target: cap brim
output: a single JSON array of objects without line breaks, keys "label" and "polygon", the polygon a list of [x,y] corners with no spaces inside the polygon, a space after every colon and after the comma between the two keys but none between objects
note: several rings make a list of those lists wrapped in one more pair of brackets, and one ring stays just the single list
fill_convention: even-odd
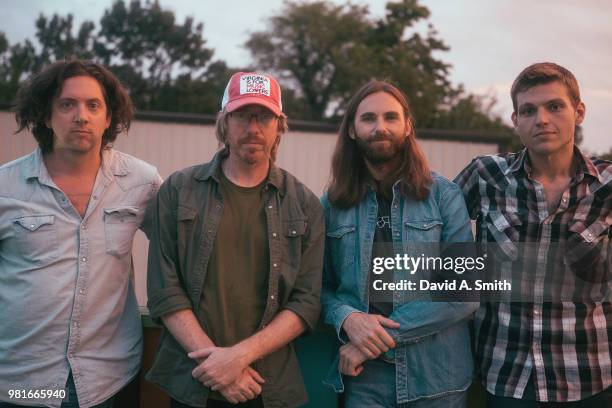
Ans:
[{"label": "cap brim", "polygon": [[248,96],[229,102],[226,106],[226,111],[230,113],[244,106],[249,105],[259,105],[265,107],[271,111],[277,116],[281,116],[281,111],[278,106],[270,102],[259,97],[253,96]]}]

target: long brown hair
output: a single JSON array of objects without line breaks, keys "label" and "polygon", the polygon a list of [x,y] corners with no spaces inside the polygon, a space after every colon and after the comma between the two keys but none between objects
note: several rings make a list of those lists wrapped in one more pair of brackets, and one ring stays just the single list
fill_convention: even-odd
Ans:
[{"label": "long brown hair", "polygon": [[[332,159],[332,172],[328,190],[328,198],[331,204],[344,209],[352,207],[362,201],[367,192],[367,182],[370,178],[365,161],[355,141],[350,136],[350,132],[354,130],[354,123],[356,111],[362,100],[371,94],[379,92],[386,92],[395,98],[403,108],[405,119],[413,123],[412,117],[407,98],[402,91],[390,83],[383,81],[373,80],[359,89],[349,102],[347,109],[340,127],[338,138]],[[402,163],[397,173],[397,177],[401,180],[401,193],[420,200],[424,199],[429,195],[432,178],[428,164],[423,152],[417,143],[413,125],[411,131],[404,141]]]}]

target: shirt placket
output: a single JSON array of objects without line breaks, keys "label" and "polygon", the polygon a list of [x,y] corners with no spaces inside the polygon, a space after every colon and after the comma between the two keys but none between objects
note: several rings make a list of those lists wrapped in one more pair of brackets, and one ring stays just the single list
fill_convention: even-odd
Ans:
[{"label": "shirt placket", "polygon": [[534,379],[535,393],[539,400],[548,401],[548,394],[546,385],[545,364],[541,347],[543,331],[543,323],[542,308],[544,299],[546,268],[548,253],[550,249],[551,237],[551,223],[554,216],[548,213],[548,204],[545,197],[545,192],[543,187],[539,182],[532,180],[534,188],[538,213],[538,218],[540,222],[539,228],[539,238],[537,244],[537,253],[536,270],[534,282],[533,297],[532,322],[532,344],[531,351],[536,372],[536,376]]},{"label": "shirt placket", "polygon": [[266,304],[260,328],[264,328],[272,319],[278,309],[278,283],[280,276],[280,271],[282,258],[281,237],[281,229],[278,222],[279,216],[279,205],[280,200],[277,194],[269,194],[270,189],[267,185],[263,191],[269,195],[266,201],[265,209],[268,237],[270,260],[270,268],[268,276],[268,288]]},{"label": "shirt placket", "polygon": [[[80,371],[79,360],[77,356],[82,335],[82,322],[88,320],[82,314],[83,307],[86,299],[89,277],[91,266],[89,238],[90,237],[89,222],[91,215],[100,204],[101,198],[111,182],[108,178],[101,179],[101,173],[99,173],[93,188],[91,196],[85,215],[79,224],[79,228],[77,232],[78,246],[77,276],[73,306],[70,322],[70,332],[67,350],[67,354],[79,400],[87,401],[88,385],[86,381],[82,381],[82,377]],[[105,228],[101,219],[102,224],[100,228]]]},{"label": "shirt placket", "polygon": [[[401,194],[399,190],[399,185],[395,184],[393,190],[393,200],[391,204],[391,226],[393,243],[393,247],[396,254],[404,251],[402,239],[402,227]],[[395,383],[396,395],[398,400],[406,400],[408,397],[408,391],[406,386],[407,382],[407,363],[406,354],[401,346],[396,349],[394,354],[395,360],[395,370],[396,368]],[[403,303],[405,291],[396,290],[393,294],[393,308],[394,310]],[[398,281],[397,277],[402,277],[400,272],[394,270],[394,282]]]}]

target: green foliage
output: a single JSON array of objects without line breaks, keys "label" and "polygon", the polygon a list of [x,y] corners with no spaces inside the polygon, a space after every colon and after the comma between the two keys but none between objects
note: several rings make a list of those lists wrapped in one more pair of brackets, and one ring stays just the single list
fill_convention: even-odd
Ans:
[{"label": "green foliage", "polygon": [[[491,111],[494,102],[464,92],[462,88],[453,86],[448,79],[451,66],[436,56],[449,49],[430,24],[424,33],[417,26],[427,22],[431,12],[415,0],[400,0],[387,3],[385,16],[378,19],[372,18],[367,7],[350,4],[337,5],[327,1],[288,1],[278,13],[270,18],[266,30],[252,33],[246,45],[252,54],[255,68],[275,73],[283,84],[284,109],[293,119],[337,121],[343,113],[345,104],[359,86],[374,78],[390,80],[407,92],[418,127],[490,130],[495,133],[511,131]],[[98,24],[87,20],[76,28],[72,15],[39,16],[35,21],[36,40],[10,45],[4,34],[0,33],[0,101],[12,101],[20,82],[53,61],[74,57],[93,59],[110,67],[126,86],[139,110],[173,111],[211,113],[216,112],[227,80],[236,69],[231,69],[222,61],[213,59],[213,50],[207,47],[203,34],[203,25],[189,16],[181,23],[176,21],[174,13],[161,7],[158,1],[117,0],[105,11]]]},{"label": "green foliage", "polygon": [[[108,66],[125,84],[139,110],[155,110],[212,113],[219,109],[219,100],[230,72],[223,61],[212,61],[213,51],[205,46],[202,23],[196,25],[190,16],[181,24],[176,23],[173,11],[163,10],[158,2],[134,0],[127,4],[122,0],[118,0],[103,13],[98,30],[93,22],[85,21],[75,30],[72,15],[62,16],[55,14],[50,18],[40,15],[36,21],[37,47],[29,41],[9,47],[4,35],[0,38],[0,100],[12,101],[20,81],[54,61],[75,57],[95,60]],[[211,91],[217,92],[213,98]]]},{"label": "green foliage", "polygon": [[437,53],[447,51],[448,47],[430,24],[425,35],[420,34],[415,26],[427,20],[431,14],[427,8],[418,4],[418,0],[403,0],[387,3],[385,18],[373,19],[367,7],[352,4],[336,5],[327,1],[306,2],[296,1],[286,2],[283,9],[269,19],[267,27],[264,31],[252,33],[245,45],[250,50],[256,66],[277,74],[285,84],[294,89],[291,102],[287,107],[288,115],[311,119],[336,119],[342,115],[344,106],[357,88],[372,79],[386,79],[398,85],[409,97],[417,125],[421,127],[440,128],[483,129],[510,132],[501,120],[493,117],[490,111],[483,110],[475,96],[465,94],[461,87],[453,87],[448,78],[451,66],[435,57]]}]

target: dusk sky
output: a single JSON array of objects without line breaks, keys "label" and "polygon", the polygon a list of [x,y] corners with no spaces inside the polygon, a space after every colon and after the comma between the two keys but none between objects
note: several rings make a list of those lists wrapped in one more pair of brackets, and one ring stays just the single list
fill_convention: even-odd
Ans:
[{"label": "dusk sky", "polygon": [[[582,147],[590,153],[601,153],[612,149],[612,139],[609,128],[612,117],[612,27],[609,22],[612,17],[612,2],[605,0],[588,0],[582,1],[554,0],[475,0],[449,1],[420,0],[432,11],[429,21],[439,33],[439,37],[451,48],[449,52],[439,53],[437,57],[452,65],[451,80],[456,84],[463,84],[468,92],[495,96],[498,101],[494,110],[509,123],[511,108],[509,89],[514,78],[526,66],[534,62],[551,61],[564,66],[574,73],[580,85],[582,98],[588,108],[583,126],[585,138]],[[278,12],[282,6],[283,0],[244,0],[214,1],[160,0],[162,6],[175,12],[180,23],[188,14],[204,24],[204,36],[208,46],[215,50],[214,58],[224,60],[231,66],[249,65],[251,56],[242,46],[250,33],[264,28],[267,17]],[[0,30],[6,34],[11,44],[27,38],[34,38],[34,21],[41,12],[47,15],[73,13],[77,25],[86,19],[98,23],[103,11],[111,6],[112,1],[82,0],[61,0],[53,1],[23,0],[6,5],[9,1],[4,0]],[[377,17],[383,16],[385,0],[353,0],[353,4],[368,5],[372,14]],[[345,1],[334,0],[340,5]],[[423,31],[425,25],[416,28]]]}]

